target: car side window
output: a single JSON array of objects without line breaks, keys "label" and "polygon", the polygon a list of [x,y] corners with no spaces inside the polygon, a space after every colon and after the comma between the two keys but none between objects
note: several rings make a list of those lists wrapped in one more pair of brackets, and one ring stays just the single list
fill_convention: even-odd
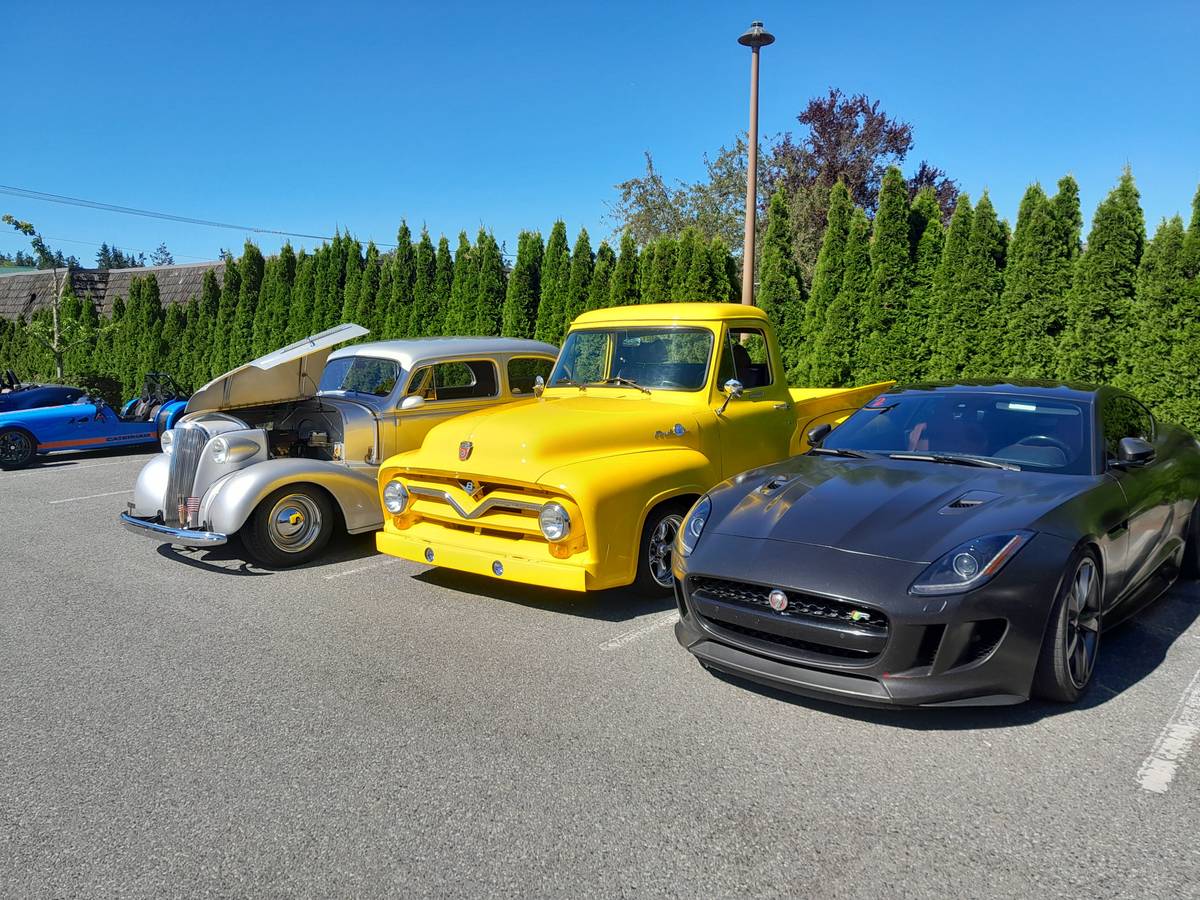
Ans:
[{"label": "car side window", "polygon": [[526,357],[509,359],[507,366],[507,373],[510,390],[513,395],[525,396],[533,393],[537,377],[540,376],[547,381],[554,364],[554,360],[543,358]]},{"label": "car side window", "polygon": [[498,371],[495,363],[489,360],[471,360],[438,363],[423,367],[413,372],[405,396],[421,396],[428,402],[438,402],[490,398],[498,395]]},{"label": "car side window", "polygon": [[1138,402],[1129,397],[1118,395],[1108,398],[1102,408],[1104,446],[1106,457],[1110,459],[1117,459],[1119,443],[1123,438],[1134,437],[1149,441],[1154,441],[1154,425],[1153,418],[1147,409]]},{"label": "car side window", "polygon": [[718,378],[718,387],[723,386],[728,379],[738,379],[746,390],[769,386],[774,380],[770,362],[769,344],[761,329],[730,328],[728,332],[723,349]]}]

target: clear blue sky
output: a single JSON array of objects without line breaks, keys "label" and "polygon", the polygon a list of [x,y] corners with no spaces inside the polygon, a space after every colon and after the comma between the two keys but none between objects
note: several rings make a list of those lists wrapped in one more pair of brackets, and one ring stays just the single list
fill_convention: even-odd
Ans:
[{"label": "clear blue sky", "polygon": [[[778,40],[763,56],[761,130],[767,134],[797,127],[794,118],[808,98],[832,86],[877,98],[888,113],[912,122],[917,141],[908,168],[924,157],[947,170],[974,198],[987,187],[1002,215],[1014,220],[1021,193],[1033,179],[1050,188],[1067,171],[1080,181],[1086,218],[1129,163],[1133,168],[1149,223],[1187,209],[1200,177],[1200,17],[1194,2],[1052,2],[798,3],[414,4],[298,3],[265,10],[252,3],[155,4],[60,3],[50,14],[9,12],[1,36],[9,102],[0,130],[0,183],[196,217],[317,234],[345,228],[364,240],[393,241],[400,218],[449,236],[486,225],[513,250],[519,229],[548,229],[557,216],[591,231],[594,244],[612,230],[603,217],[615,183],[641,171],[646,148],[668,176],[699,177],[702,157],[745,129],[748,52],[734,42],[752,18],[762,18]],[[61,238],[148,249],[165,240],[180,262],[213,258],[221,246],[239,248],[246,235],[0,196],[0,209],[33,221],[64,250],[90,262],[96,248]],[[0,250],[24,246],[18,235],[5,233]],[[268,252],[280,241],[257,238]]]}]

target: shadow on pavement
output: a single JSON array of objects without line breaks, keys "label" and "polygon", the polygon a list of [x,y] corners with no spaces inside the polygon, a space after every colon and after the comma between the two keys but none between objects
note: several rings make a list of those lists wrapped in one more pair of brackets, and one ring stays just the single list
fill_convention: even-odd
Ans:
[{"label": "shadow on pavement", "polygon": [[1088,710],[1106,703],[1154,672],[1165,658],[1170,648],[1200,617],[1200,582],[1181,582],[1136,617],[1102,636],[1100,655],[1090,688],[1079,703],[1071,705],[1032,701],[1020,705],[999,707],[913,708],[880,708],[858,707],[804,697],[712,670],[712,676],[731,685],[788,703],[873,724],[916,730],[939,730],[946,731],[1017,727],[1034,723],[1051,716]]},{"label": "shadow on pavement", "polygon": [[316,560],[305,565],[279,570],[264,568],[245,560],[245,551],[236,536],[227,544],[208,550],[183,550],[168,544],[162,544],[156,549],[159,555],[174,562],[219,575],[250,577],[274,575],[278,572],[303,571],[366,558],[376,554],[374,533],[351,535],[343,533],[334,535],[326,549]]}]

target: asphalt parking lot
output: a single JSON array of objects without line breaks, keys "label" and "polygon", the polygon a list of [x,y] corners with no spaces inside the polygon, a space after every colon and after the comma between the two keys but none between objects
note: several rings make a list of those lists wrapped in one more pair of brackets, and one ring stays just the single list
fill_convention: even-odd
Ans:
[{"label": "asphalt parking lot", "polygon": [[247,567],[230,547],[207,553],[162,548],[114,524],[145,455],[65,457],[0,479],[0,897],[212,896],[534,895],[1107,896],[1196,896],[1200,868],[1200,650],[1200,587],[1180,585],[1137,622],[1105,637],[1094,688],[1078,709],[1034,704],[1002,709],[873,712],[795,700],[710,676],[674,643],[672,603],[620,593],[582,597],[504,585],[375,556],[372,537],[341,538],[321,565],[277,574]]}]

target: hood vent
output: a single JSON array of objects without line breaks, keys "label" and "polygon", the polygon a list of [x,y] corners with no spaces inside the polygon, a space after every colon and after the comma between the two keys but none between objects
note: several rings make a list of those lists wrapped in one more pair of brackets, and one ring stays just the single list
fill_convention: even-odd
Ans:
[{"label": "hood vent", "polygon": [[1000,493],[978,490],[972,490],[962,495],[947,505],[941,512],[945,513],[973,509],[1000,497]]},{"label": "hood vent", "polygon": [[758,488],[758,492],[763,495],[770,495],[786,485],[792,479],[787,475],[774,475]]}]

